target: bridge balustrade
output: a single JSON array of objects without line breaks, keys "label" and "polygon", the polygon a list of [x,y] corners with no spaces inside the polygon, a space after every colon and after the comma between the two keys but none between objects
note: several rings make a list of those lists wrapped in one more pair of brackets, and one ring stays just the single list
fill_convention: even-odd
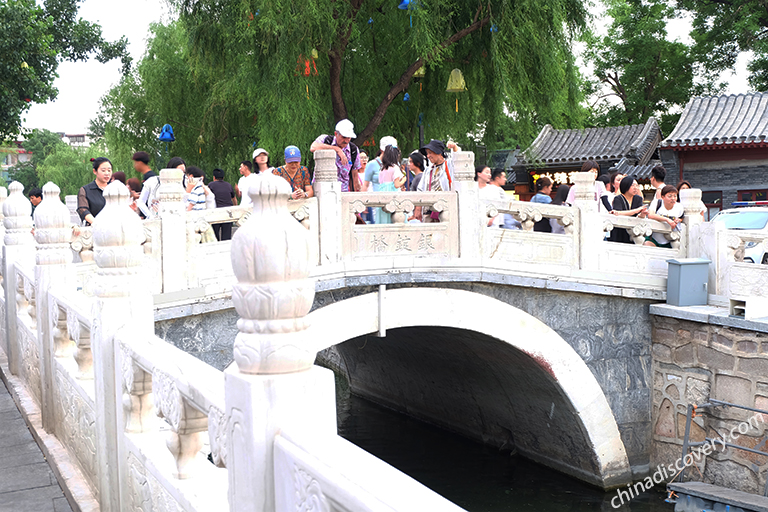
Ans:
[{"label": "bridge balustrade", "polygon": [[[378,510],[385,504],[401,510],[460,510],[433,492],[336,435],[334,386],[332,372],[313,366],[316,344],[306,336],[307,316],[315,286],[308,274],[314,260],[311,238],[317,231],[317,200],[286,208],[290,187],[279,177],[270,177],[251,195],[257,207],[231,242],[199,244],[206,216],[183,216],[183,239],[190,241],[173,254],[177,265],[183,255],[201,259],[238,254],[230,275],[237,278],[233,300],[241,318],[235,349],[236,363],[223,373],[157,338],[153,331],[153,292],[158,288],[148,280],[169,261],[157,248],[172,239],[163,234],[163,219],[142,223],[127,205],[128,193],[123,184],[111,184],[104,193],[107,204],[91,229],[84,229],[73,243],[69,214],[54,183],[43,186],[44,199],[35,212],[35,241],[30,235],[29,204],[17,182],[3,209],[6,232],[3,253],[2,339],[0,343],[0,373],[24,403],[25,416],[42,439],[44,452],[55,468],[64,489],[81,510],[292,510],[312,502],[334,503],[347,510]],[[392,488],[380,482],[394,483],[409,492],[407,499],[392,498]],[[205,253],[204,246],[220,246]]]}]

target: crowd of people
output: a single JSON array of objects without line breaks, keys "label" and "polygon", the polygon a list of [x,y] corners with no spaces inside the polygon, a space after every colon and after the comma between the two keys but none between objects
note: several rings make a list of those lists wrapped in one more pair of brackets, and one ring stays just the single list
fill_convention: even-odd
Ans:
[{"label": "crowd of people", "polygon": [[[336,152],[337,179],[343,192],[365,191],[378,192],[412,191],[433,192],[454,190],[454,164],[451,154],[461,149],[455,144],[434,139],[402,160],[397,140],[391,136],[381,137],[377,154],[371,158],[351,141],[356,138],[353,123],[346,119],[336,123],[333,135],[321,134],[312,143],[309,151],[330,150]],[[275,167],[270,164],[270,153],[262,147],[253,151],[252,159],[240,162],[239,172],[241,176],[234,186],[224,180],[224,170],[217,168],[212,171],[213,180],[205,184],[203,169],[187,165],[181,157],[171,157],[166,167],[181,169],[187,211],[252,204],[247,190],[266,172],[283,178],[291,186],[291,199],[304,199],[314,197],[313,179],[309,169],[301,163],[302,155],[298,146],[290,145],[284,149],[282,166]],[[669,224],[672,229],[676,229],[683,217],[683,210],[678,201],[678,190],[692,187],[685,180],[675,187],[664,184],[666,173],[661,165],[652,168],[650,181],[656,192],[650,204],[646,206],[636,178],[618,173],[600,174],[600,164],[590,160],[583,164],[581,172],[592,172],[595,179],[593,198],[599,211],[615,215],[645,217]],[[79,190],[77,212],[84,224],[90,225],[105,205],[103,191],[112,180],[119,180],[127,186],[131,195],[131,208],[143,218],[153,218],[158,212],[159,175],[149,167],[150,155],[142,150],[132,155],[133,167],[142,178],[127,178],[123,172],[113,172],[111,162],[103,157],[92,159],[94,180]],[[506,172],[479,165],[475,173],[480,199],[503,200],[508,199],[503,187],[506,182]],[[535,203],[571,206],[575,201],[575,188],[561,183],[552,198],[554,183],[547,177],[540,177],[535,183],[535,194],[530,201]],[[357,223],[391,224],[391,214],[378,207],[369,209],[357,217]],[[439,222],[439,213],[425,206],[415,208],[408,222]],[[509,214],[500,213],[487,221],[489,227],[521,229],[520,223]],[[555,219],[544,218],[534,224],[534,231],[556,233],[563,233],[563,226]],[[216,240],[229,240],[232,234],[232,223],[214,224]],[[625,228],[611,231],[610,241],[632,243]],[[646,245],[669,247],[669,242],[660,235],[655,234],[646,238]],[[43,197],[40,189],[33,189],[29,195],[34,208]]]}]

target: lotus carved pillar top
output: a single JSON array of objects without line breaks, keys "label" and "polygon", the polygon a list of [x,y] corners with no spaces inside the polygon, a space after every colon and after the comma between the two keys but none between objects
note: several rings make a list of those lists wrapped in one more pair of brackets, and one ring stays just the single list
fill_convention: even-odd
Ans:
[{"label": "lotus carved pillar top", "polygon": [[34,211],[35,227],[35,233],[34,237],[37,242],[36,264],[40,265],[72,263],[73,257],[70,247],[70,242],[72,238],[72,229],[70,225],[70,213],[65,204],[60,201],[60,188],[51,181],[43,186],[43,200]]},{"label": "lotus carved pillar top", "polygon": [[240,372],[253,374],[268,374],[285,373],[303,370],[312,366],[316,353],[308,344],[303,332],[308,325],[306,316],[314,299],[314,281],[308,278],[310,269],[309,233],[289,213],[287,203],[292,189],[284,179],[269,173],[262,176],[249,187],[249,194],[253,202],[254,211],[244,226],[238,229],[232,240],[231,256],[233,269],[238,282],[233,287],[233,303],[241,318],[238,322],[239,331],[234,346],[234,356]]},{"label": "lotus carved pillar top", "polygon": [[10,194],[2,206],[3,216],[3,223],[5,227],[5,232],[4,241],[5,245],[32,245],[34,242],[31,232],[33,224],[31,214],[31,203],[23,194],[24,186],[18,182],[12,182],[9,186]]},{"label": "lotus carved pillar top", "polygon": [[128,207],[129,199],[128,189],[119,180],[107,185],[103,193],[106,205],[96,218],[93,225],[94,259],[98,267],[96,293],[97,297],[128,297],[132,287],[141,287],[143,283],[137,283],[136,279],[140,274],[144,256],[141,245],[145,238],[143,225],[136,213]]}]

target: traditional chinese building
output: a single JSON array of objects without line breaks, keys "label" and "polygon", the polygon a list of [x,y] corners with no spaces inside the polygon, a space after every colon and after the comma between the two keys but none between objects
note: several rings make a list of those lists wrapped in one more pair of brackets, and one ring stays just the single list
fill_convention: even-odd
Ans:
[{"label": "traditional chinese building", "polygon": [[768,200],[768,93],[743,94],[692,98],[685,108],[675,129],[659,146],[660,156],[671,177],[666,180],[671,184],[684,179],[703,191],[702,199],[709,209],[710,215],[735,201]]},{"label": "traditional chinese building", "polygon": [[550,177],[557,184],[570,183],[569,174],[580,171],[583,163],[588,160],[593,160],[599,163],[602,171],[606,172],[613,167],[619,167],[641,179],[649,177],[657,147],[662,138],[662,134],[656,120],[652,117],[644,124],[627,126],[596,128],[556,130],[550,125],[545,126],[529,148],[524,151],[518,161],[516,191],[524,201],[533,195],[532,185],[535,177],[542,175]]}]

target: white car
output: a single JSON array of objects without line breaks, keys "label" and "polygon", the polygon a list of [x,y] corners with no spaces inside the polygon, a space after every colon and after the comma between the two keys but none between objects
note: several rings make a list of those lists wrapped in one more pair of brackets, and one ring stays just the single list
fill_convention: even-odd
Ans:
[{"label": "white car", "polygon": [[[720,211],[712,218],[711,222],[723,223],[727,229],[751,231],[750,234],[761,235],[765,235],[768,239],[768,207],[757,207],[752,207],[738,208]],[[758,242],[750,241],[745,244],[745,249],[744,262],[768,264],[768,254],[765,249],[765,245]]]}]

